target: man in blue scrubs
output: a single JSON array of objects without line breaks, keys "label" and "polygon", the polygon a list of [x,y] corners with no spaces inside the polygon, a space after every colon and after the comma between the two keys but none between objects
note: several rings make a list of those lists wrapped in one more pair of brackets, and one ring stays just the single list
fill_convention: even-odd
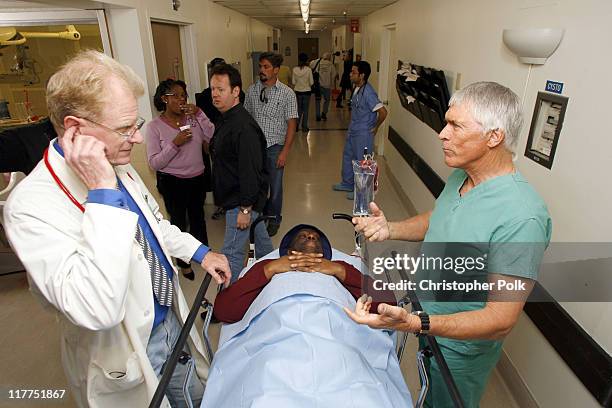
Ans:
[{"label": "man in blue scrubs", "polygon": [[[424,254],[428,255],[428,248],[458,246],[473,249],[480,245],[485,249],[486,269],[485,281],[497,283],[481,300],[467,299],[465,291],[450,290],[444,293],[446,301],[430,296],[422,304],[425,314],[414,315],[401,308],[385,305],[378,306],[379,315],[369,313],[369,303],[358,302],[355,312],[346,310],[355,321],[379,328],[386,327],[417,333],[437,336],[442,353],[450,369],[466,407],[477,407],[491,372],[499,358],[503,339],[514,327],[537,277],[543,253],[551,238],[552,222],[545,203],[514,166],[512,149],[518,136],[522,121],[519,97],[509,89],[493,82],[479,82],[468,86],[452,96],[446,116],[447,125],[439,135],[446,165],[457,169],[450,175],[443,191],[436,201],[434,209],[402,221],[388,222],[383,213],[375,203],[371,203],[372,217],[354,219],[356,231],[363,232],[370,241],[398,240],[423,241]],[[425,406],[448,407],[454,406],[436,363],[433,359],[427,368],[431,379],[431,388]],[[499,286],[500,279],[525,288],[507,297],[510,293]],[[459,280],[463,272],[452,268],[449,274]],[[431,279],[440,281],[436,272],[426,271]]]},{"label": "man in blue scrubs", "polygon": [[374,143],[374,138],[380,126],[387,116],[387,112],[372,86],[367,82],[372,69],[367,61],[356,61],[352,67],[350,78],[355,87],[351,101],[352,110],[351,119],[343,153],[342,169],[341,173],[342,181],[331,188],[337,191],[347,191],[347,199],[353,199],[354,179],[352,160],[359,160],[363,159],[364,148],[368,148],[368,153],[373,153]]}]

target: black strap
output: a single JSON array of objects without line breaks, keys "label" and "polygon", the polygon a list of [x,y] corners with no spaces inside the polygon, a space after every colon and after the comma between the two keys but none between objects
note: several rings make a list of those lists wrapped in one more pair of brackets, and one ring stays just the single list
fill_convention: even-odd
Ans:
[{"label": "black strap", "polygon": [[321,61],[321,58],[319,58],[317,64],[315,64],[314,71],[316,71]]}]

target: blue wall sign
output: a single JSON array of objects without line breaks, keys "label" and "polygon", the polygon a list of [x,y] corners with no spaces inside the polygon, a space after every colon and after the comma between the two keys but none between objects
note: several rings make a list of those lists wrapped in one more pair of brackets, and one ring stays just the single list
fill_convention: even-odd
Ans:
[{"label": "blue wall sign", "polygon": [[564,84],[560,82],[556,82],[548,80],[547,79],[545,90],[548,92],[556,93],[558,94],[562,94]]}]

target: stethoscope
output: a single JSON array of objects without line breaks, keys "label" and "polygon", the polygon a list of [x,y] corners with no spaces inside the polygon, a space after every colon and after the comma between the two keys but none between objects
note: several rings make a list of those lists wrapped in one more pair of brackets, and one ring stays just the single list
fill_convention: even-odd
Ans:
[{"label": "stethoscope", "polygon": [[362,96],[364,95],[360,95],[367,84],[367,82],[365,82],[358,90],[353,96],[351,99],[352,101],[354,98],[354,103],[352,103],[353,108],[357,109],[358,108],[361,106],[361,100],[360,96]]},{"label": "stethoscope", "polygon": [[[49,147],[44,152],[43,157],[45,165],[55,182],[62,191],[69,199],[80,211],[84,213],[85,209],[83,205],[75,198],[65,185],[59,178],[56,173],[53,169],[49,161],[48,157],[48,153]],[[160,221],[151,208],[149,208],[153,214],[154,218]],[[128,173],[126,173],[129,178],[133,180],[133,177]],[[147,196],[145,194],[144,198],[148,205]]]},{"label": "stethoscope", "polygon": [[59,178],[53,169],[49,161],[48,156],[48,152],[49,148],[46,148],[43,155],[45,165],[55,182],[58,186],[70,200],[82,212],[86,211],[85,210],[84,206],[76,200],[76,199],[68,189]]}]

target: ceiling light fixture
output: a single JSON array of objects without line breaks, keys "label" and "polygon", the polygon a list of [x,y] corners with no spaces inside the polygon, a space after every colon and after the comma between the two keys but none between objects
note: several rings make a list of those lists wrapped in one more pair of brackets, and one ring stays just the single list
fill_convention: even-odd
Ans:
[{"label": "ceiling light fixture", "polygon": [[310,16],[309,17],[310,0],[299,0],[301,14],[304,22],[307,22]]}]

